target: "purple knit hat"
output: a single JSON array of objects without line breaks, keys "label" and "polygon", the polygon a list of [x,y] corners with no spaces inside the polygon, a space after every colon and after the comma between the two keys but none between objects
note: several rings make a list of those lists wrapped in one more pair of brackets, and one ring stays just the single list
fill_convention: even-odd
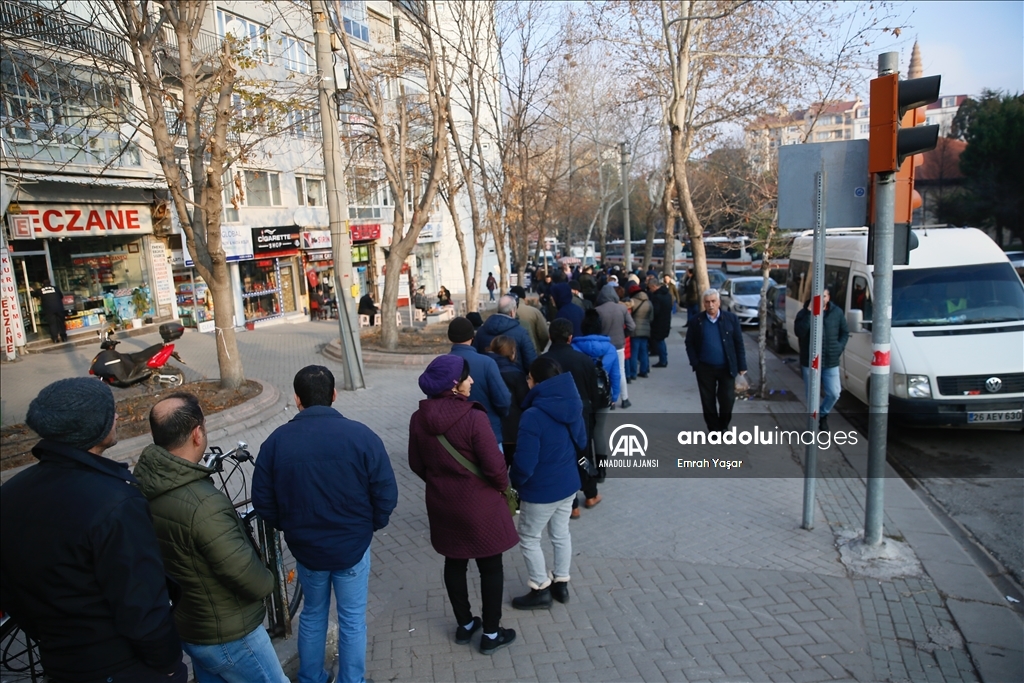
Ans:
[{"label": "purple knit hat", "polygon": [[448,354],[436,357],[419,377],[418,382],[420,389],[430,398],[451,392],[459,383],[466,361],[460,356]]}]

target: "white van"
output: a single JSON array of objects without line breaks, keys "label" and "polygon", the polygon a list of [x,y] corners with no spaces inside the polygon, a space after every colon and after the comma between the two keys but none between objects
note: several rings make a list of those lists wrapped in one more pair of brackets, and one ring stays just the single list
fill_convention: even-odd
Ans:
[{"label": "white van", "polygon": [[[995,423],[1008,428],[1021,425],[1024,414],[1024,286],[1006,256],[985,233],[975,228],[930,228],[913,230],[919,245],[910,252],[910,265],[894,267],[891,342],[890,413],[912,425],[975,425]],[[842,388],[868,404],[872,350],[871,335],[873,267],[866,264],[868,228],[828,229],[826,239],[825,284],[835,285],[834,301],[845,310],[851,335],[841,362]],[[786,310],[787,337],[792,348],[799,348],[792,322],[810,296],[813,239],[811,230],[794,239],[790,260]]]}]

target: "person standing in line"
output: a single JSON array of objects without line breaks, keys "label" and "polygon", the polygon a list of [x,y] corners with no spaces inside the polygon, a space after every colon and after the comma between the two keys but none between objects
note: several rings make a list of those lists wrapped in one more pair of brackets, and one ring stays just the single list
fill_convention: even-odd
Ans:
[{"label": "person standing in line", "polygon": [[487,355],[494,360],[498,367],[502,379],[511,394],[511,401],[508,414],[501,419],[502,429],[502,438],[501,443],[506,463],[509,467],[514,460],[515,447],[522,410],[521,405],[529,391],[526,375],[515,361],[516,347],[515,341],[510,337],[501,334],[491,342],[490,350]]},{"label": "person standing in line", "polygon": [[680,302],[678,289],[671,274],[667,272],[663,274],[663,285],[667,288],[672,300],[672,307],[671,312],[673,316],[676,313]]},{"label": "person standing in line", "polygon": [[331,406],[337,397],[334,375],[326,367],[310,365],[297,372],[293,384],[297,415],[274,431],[263,444],[256,461],[252,487],[253,508],[268,524],[283,531],[289,548],[297,562],[298,575],[305,595],[298,628],[299,683],[324,683],[334,678],[324,669],[326,637],[332,587],[335,594],[338,619],[338,680],[344,683],[363,683],[365,671],[366,643],[366,613],[373,533],[387,526],[398,499],[397,484],[388,455],[380,437],[363,424],[346,418]]},{"label": "person standing in line", "polygon": [[[821,385],[824,394],[819,407],[819,431],[829,431],[828,416],[838,400],[841,392],[841,383],[839,366],[845,347],[850,335],[845,315],[840,307],[831,303],[834,286],[830,285],[823,290],[822,299],[823,310],[822,331]],[[809,411],[813,403],[810,396],[810,353],[811,315],[808,301],[797,315],[794,322],[794,331],[799,341],[801,371],[805,386],[805,401]]]},{"label": "person standing in line", "polygon": [[217,488],[210,476],[216,471],[200,464],[208,445],[205,418],[197,397],[185,392],[173,392],[155,404],[148,417],[154,443],[144,449],[134,471],[144,495],[149,499],[155,528],[168,573],[182,586],[182,598],[173,615],[185,650],[191,659],[197,683],[288,683],[263,622],[266,611],[263,600],[274,590],[275,576],[263,563],[229,497]]},{"label": "person standing in line", "polygon": [[41,663],[50,681],[79,682],[185,683],[188,675],[173,617],[168,581],[147,502],[126,464],[102,456],[118,442],[116,405],[109,386],[91,377],[61,379],[43,388],[29,406],[25,423],[43,439],[32,450],[39,463],[14,476],[0,491],[0,610],[11,616],[38,645]]},{"label": "person standing in line", "polygon": [[489,299],[491,302],[495,301],[495,296],[494,292],[497,287],[497,282],[492,273],[489,271],[486,283],[486,287],[489,293]]},{"label": "person standing in line", "polygon": [[632,284],[629,288],[632,305],[631,314],[636,325],[631,340],[631,359],[627,366],[627,376],[633,378],[648,378],[650,369],[649,352],[649,344],[651,333],[651,322],[653,315],[653,306],[647,293],[637,284]]},{"label": "person standing in line", "polygon": [[32,294],[40,298],[41,311],[46,322],[52,342],[56,343],[67,341],[65,309],[63,303],[64,295],[58,286],[51,284],[50,280],[45,280],[42,286]]},{"label": "person standing in line", "polygon": [[615,288],[615,282],[609,282],[598,294],[595,307],[602,324],[601,334],[607,336],[616,349],[619,360],[619,368],[621,400],[621,407],[625,409],[631,406],[629,399],[626,379],[625,352],[626,338],[625,333],[627,329],[631,332],[636,329],[635,323],[626,306],[620,302],[620,297]]},{"label": "person standing in line", "polygon": [[475,378],[471,386],[470,400],[481,404],[486,411],[496,439],[498,443],[502,442],[502,420],[510,411],[511,395],[502,378],[497,363],[485,353],[480,353],[472,346],[476,332],[472,323],[465,317],[456,317],[449,323],[448,332],[449,340],[453,343],[449,354],[463,358],[469,363],[471,375]]},{"label": "person standing in line", "polygon": [[497,312],[488,317],[481,328],[477,331],[473,345],[479,353],[486,353],[493,338],[503,334],[511,337],[517,341],[517,358],[520,365],[525,371],[537,356],[536,348],[529,333],[517,318],[519,304],[517,298],[511,295],[505,295],[499,298]]},{"label": "person standing in line", "polygon": [[684,286],[684,291],[683,296],[685,305],[687,309],[687,325],[689,325],[691,319],[697,315],[700,311],[701,298],[699,290],[699,284],[692,267],[687,270],[687,277]]},{"label": "person standing in line", "polygon": [[650,300],[653,306],[653,313],[650,326],[651,330],[650,340],[653,348],[650,355],[658,355],[659,362],[651,366],[657,368],[667,367],[668,363],[666,340],[670,333],[674,303],[672,295],[666,282],[658,282],[656,278],[648,281]]},{"label": "person standing in line", "polygon": [[[468,399],[473,381],[467,360],[453,355],[444,355],[434,359],[418,379],[419,386],[426,396],[410,419],[408,453],[410,469],[426,483],[425,498],[432,547],[444,557],[444,582],[456,619],[455,642],[468,645],[475,631],[483,627],[479,650],[486,656],[512,643],[516,637],[515,630],[500,627],[504,578],[502,554],[516,545],[519,539],[507,505],[501,493],[509,484],[506,466],[482,406]],[[480,574],[482,618],[473,616],[468,594],[467,573],[469,559],[475,559]],[[449,446],[478,469],[479,475],[472,472],[448,450]]]},{"label": "person standing in line", "polygon": [[720,296],[716,289],[708,289],[702,297],[705,310],[693,318],[688,326],[685,341],[689,363],[696,374],[704,418],[708,431],[725,431],[730,423],[735,399],[735,377],[739,374],[746,374],[747,368],[740,321],[734,313],[720,310]]},{"label": "person standing in line", "polygon": [[541,353],[547,346],[549,342],[548,331],[548,323],[542,312],[527,301],[526,293],[520,286],[512,286],[508,293],[515,296],[517,300],[516,317],[520,324],[528,334],[536,352]]},{"label": "person standing in line", "polygon": [[[569,599],[568,587],[572,552],[569,525],[572,503],[580,486],[576,454],[586,443],[587,434],[582,414],[582,403],[573,378],[551,358],[539,358],[531,365],[528,380],[531,390],[523,404],[524,409],[517,441],[517,453],[509,474],[521,500],[519,527],[520,545],[528,571],[530,593],[512,599],[513,608],[525,610],[550,608],[553,599],[565,604]],[[553,575],[549,577],[540,538],[546,527],[554,552]]]}]

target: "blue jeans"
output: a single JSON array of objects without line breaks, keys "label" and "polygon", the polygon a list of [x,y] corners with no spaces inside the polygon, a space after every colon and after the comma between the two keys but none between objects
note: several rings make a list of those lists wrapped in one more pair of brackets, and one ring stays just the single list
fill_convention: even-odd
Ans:
[{"label": "blue jeans", "polygon": [[630,357],[625,359],[625,377],[628,379],[633,379],[637,377],[638,369],[638,363],[635,349],[632,345],[632,339],[627,337],[626,343],[631,345],[631,353]]},{"label": "blue jeans", "polygon": [[649,355],[649,338],[641,337],[634,337],[630,339],[632,344],[631,351],[631,358],[634,370],[633,377],[636,377],[637,371],[641,374],[648,374],[650,370]]},{"label": "blue jeans", "polygon": [[659,358],[659,365],[667,365],[667,344],[665,339],[663,339],[653,342]]},{"label": "blue jeans", "polygon": [[196,681],[200,683],[288,683],[288,679],[283,672],[280,662],[265,628],[261,625],[242,638],[228,643],[213,645],[204,645],[182,642],[182,648],[191,658]]},{"label": "blue jeans", "polygon": [[364,681],[366,649],[366,612],[371,550],[367,548],[363,558],[351,568],[333,571],[318,571],[307,569],[300,562],[296,563],[298,574],[305,595],[298,625],[299,683],[325,683],[329,674],[324,670],[326,638],[331,591],[333,586],[337,608],[339,629],[338,644],[338,683],[360,683]]},{"label": "blue jeans", "polygon": [[489,290],[489,300],[493,302],[495,300],[495,296],[493,288]]},{"label": "blue jeans", "polygon": [[[824,396],[821,401],[819,411],[819,417],[823,417],[828,415],[838,400],[841,392],[841,384],[839,366],[822,369],[822,388]],[[811,403],[809,394],[810,388],[810,367],[802,366],[801,371],[805,386],[805,403],[810,409]]]}]

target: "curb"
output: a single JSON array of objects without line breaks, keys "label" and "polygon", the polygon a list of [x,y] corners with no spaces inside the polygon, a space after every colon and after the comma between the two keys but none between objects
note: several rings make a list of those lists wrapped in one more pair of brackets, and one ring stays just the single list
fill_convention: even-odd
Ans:
[{"label": "curb", "polygon": [[[258,425],[265,421],[265,412],[280,401],[280,392],[271,384],[258,379],[250,378],[259,383],[262,388],[261,394],[246,402],[210,416],[207,421],[209,441],[214,443],[232,433]],[[104,452],[104,457],[134,466],[141,452],[151,441],[150,434],[144,434],[119,442],[113,447]],[[0,476],[0,483],[4,483],[12,477],[35,463],[4,471]]]},{"label": "curb", "polygon": [[[406,354],[371,351],[362,351],[362,357],[364,364],[382,365],[426,366],[439,354]],[[321,353],[335,361],[342,362],[344,358],[341,348],[340,339],[334,339],[322,349]]]}]

